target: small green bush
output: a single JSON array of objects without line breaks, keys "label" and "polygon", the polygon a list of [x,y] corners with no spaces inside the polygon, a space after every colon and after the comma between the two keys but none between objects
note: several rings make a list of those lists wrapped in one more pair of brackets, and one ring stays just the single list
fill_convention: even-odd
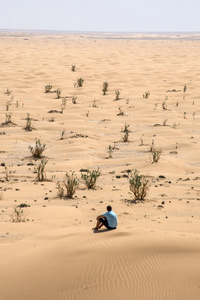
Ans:
[{"label": "small green bush", "polygon": [[51,91],[52,87],[52,86],[53,85],[49,84],[45,86],[45,93],[49,93]]},{"label": "small green bush", "polygon": [[132,191],[135,197],[135,200],[145,200],[146,197],[150,186],[150,181],[147,177],[143,175],[139,175],[139,174],[138,170],[135,169],[133,173],[130,174],[129,181],[129,182],[131,193]]},{"label": "small green bush", "polygon": [[31,120],[30,115],[31,114],[27,113],[26,124],[24,129],[27,131],[32,131],[34,129],[32,125],[32,118]]},{"label": "small green bush", "polygon": [[74,73],[75,71],[76,65],[72,65],[71,69]]},{"label": "small green bush", "polygon": [[41,158],[42,156],[42,154],[46,148],[46,144],[41,144],[40,139],[36,139],[36,142],[35,147],[29,146],[29,149],[31,153],[33,156],[33,157],[37,158]]},{"label": "small green bush", "polygon": [[103,87],[102,92],[103,90],[103,95],[106,95],[106,93],[108,90],[108,82],[106,81],[104,82],[103,83]]},{"label": "small green bush", "polygon": [[81,177],[84,181],[86,186],[87,186],[88,189],[94,189],[95,187],[97,178],[101,175],[101,173],[99,169],[99,167],[97,170],[89,171],[87,171],[87,174],[85,174],[81,173]]},{"label": "small green bush", "polygon": [[82,87],[83,85],[84,79],[82,78],[78,78],[77,81],[77,85],[78,87]]},{"label": "small green bush", "polygon": [[26,214],[25,216],[24,211],[21,207],[17,206],[14,206],[14,210],[10,215],[12,223],[13,222],[25,222],[26,218]]},{"label": "small green bush", "polygon": [[146,99],[148,99],[150,95],[150,94],[149,90],[147,93],[146,91],[143,95],[143,98]]},{"label": "small green bush", "polygon": [[48,161],[49,160],[46,160],[42,159],[39,165],[35,168],[35,172],[37,173],[36,181],[44,181],[46,180],[46,176],[45,167]]},{"label": "small green bush", "polygon": [[152,154],[153,163],[154,161],[155,163],[159,161],[162,151],[160,150],[153,149]]},{"label": "small green bush", "polygon": [[124,134],[123,138],[123,142],[128,142],[129,136],[129,131],[125,131]]},{"label": "small green bush", "polygon": [[60,99],[61,97],[61,89],[58,88],[56,91],[57,97],[57,99]]},{"label": "small green bush", "polygon": [[120,90],[118,89],[116,90],[115,91],[115,96],[116,94],[115,100],[119,100],[120,92]]},{"label": "small green bush", "polygon": [[72,173],[72,170],[69,174],[68,172],[65,174],[66,178],[60,183],[59,181],[57,184],[58,192],[58,196],[61,198],[65,197],[69,198],[73,198],[73,194],[74,195],[76,191],[79,186],[79,180],[75,174],[74,170]]}]

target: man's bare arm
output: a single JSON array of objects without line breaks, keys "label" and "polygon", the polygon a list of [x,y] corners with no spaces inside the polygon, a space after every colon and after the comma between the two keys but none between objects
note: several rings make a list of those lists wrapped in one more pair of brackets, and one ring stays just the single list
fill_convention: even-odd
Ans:
[{"label": "man's bare arm", "polygon": [[98,219],[103,218],[105,217],[102,215],[98,216],[97,216],[96,220],[100,220]]}]

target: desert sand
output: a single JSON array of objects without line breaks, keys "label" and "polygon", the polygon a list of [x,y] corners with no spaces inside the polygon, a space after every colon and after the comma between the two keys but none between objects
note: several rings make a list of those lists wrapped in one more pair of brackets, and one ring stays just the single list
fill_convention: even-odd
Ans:
[{"label": "desert sand", "polygon": [[[93,299],[138,300],[200,300],[200,160],[199,156],[200,134],[200,62],[199,58],[200,35],[120,35],[31,33],[1,32],[0,65],[0,180],[0,299],[5,300],[44,300],[84,300]],[[134,197],[129,188],[128,172],[135,169],[152,180],[146,200],[134,203]],[[96,216],[104,213],[109,203],[118,216],[118,230],[93,232]],[[41,161],[32,157],[28,147],[35,145],[36,138],[47,145],[44,155],[48,161],[46,167],[46,181],[36,181],[35,169]],[[59,198],[57,185],[71,169],[80,180],[80,186],[72,199]],[[94,190],[88,190],[81,179],[81,169],[96,170],[99,166],[101,173]],[[24,208],[25,222],[11,222],[14,206],[24,203],[29,207]],[[158,162],[152,162],[151,143],[162,152]],[[61,88],[61,99],[57,98],[56,92],[44,93],[47,84],[53,85],[52,92]],[[27,113],[31,116],[33,131],[25,131]],[[125,123],[129,126],[128,142],[123,141]],[[103,96],[102,87],[106,80],[109,85],[107,94]],[[82,88],[75,86],[78,77],[84,79]],[[60,114],[62,99],[66,100],[66,108]],[[11,116],[12,123],[6,124],[6,114]],[[119,101],[115,99],[115,92],[120,89]],[[112,157],[109,157],[109,144],[113,148]],[[75,73],[71,69],[72,65],[76,65]],[[76,97],[76,103],[72,103],[72,97]],[[149,97],[143,97],[147,91]]]}]

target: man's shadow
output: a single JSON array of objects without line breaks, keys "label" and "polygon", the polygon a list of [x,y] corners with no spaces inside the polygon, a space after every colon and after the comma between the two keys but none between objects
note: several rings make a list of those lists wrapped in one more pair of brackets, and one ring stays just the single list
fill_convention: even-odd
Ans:
[{"label": "man's shadow", "polygon": [[108,229],[103,229],[99,230],[93,230],[93,233],[101,233],[113,231],[113,228],[112,230]]}]

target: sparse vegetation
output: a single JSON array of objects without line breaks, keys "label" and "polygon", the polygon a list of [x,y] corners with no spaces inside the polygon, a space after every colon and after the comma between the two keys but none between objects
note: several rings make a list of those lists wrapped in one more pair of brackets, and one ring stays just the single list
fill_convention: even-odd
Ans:
[{"label": "sparse vegetation", "polygon": [[122,107],[118,107],[119,111],[120,112],[116,115],[121,116],[125,115],[124,114],[124,110],[123,112]]},{"label": "sparse vegetation", "polygon": [[144,93],[143,96],[144,99],[148,99],[150,95],[150,92],[148,91]]},{"label": "sparse vegetation", "polygon": [[183,92],[185,93],[187,89],[187,87],[188,86],[184,85]]},{"label": "sparse vegetation", "polygon": [[9,96],[12,92],[11,90],[7,88],[6,92],[4,93]]},{"label": "sparse vegetation", "polygon": [[11,169],[10,171],[6,165],[4,166],[5,170],[5,179],[6,181],[10,181],[11,177],[11,172],[12,174]]},{"label": "sparse vegetation", "polygon": [[119,100],[120,93],[121,93],[119,89],[118,89],[116,90],[115,91],[115,96],[116,94],[115,100]]},{"label": "sparse vegetation", "polygon": [[22,207],[16,206],[14,206],[14,210],[13,211],[10,215],[12,223],[13,222],[25,222],[26,218],[26,216]]},{"label": "sparse vegetation", "polygon": [[71,69],[74,73],[75,71],[76,65],[72,65]]},{"label": "sparse vegetation", "polygon": [[96,99],[94,99],[93,102],[92,107],[96,108],[97,107],[96,103]]},{"label": "sparse vegetation", "polygon": [[50,84],[49,84],[45,86],[45,93],[49,93],[52,89],[52,85]]},{"label": "sparse vegetation", "polygon": [[139,174],[138,170],[135,169],[133,173],[130,174],[129,181],[129,182],[131,193],[132,191],[135,197],[135,200],[141,200],[139,201],[145,200],[146,197],[150,186],[150,181],[147,177],[143,175],[139,175]]},{"label": "sparse vegetation", "polygon": [[34,129],[32,125],[32,121],[30,117],[30,115],[31,114],[27,113],[26,124],[24,129],[27,131],[32,131]]},{"label": "sparse vegetation", "polygon": [[64,139],[64,135],[66,131],[64,128],[61,132],[61,138],[59,139],[63,140]]},{"label": "sparse vegetation", "polygon": [[167,120],[166,118],[163,122],[163,126],[167,126]]},{"label": "sparse vegetation", "polygon": [[128,142],[129,135],[129,131],[125,131],[124,134],[123,138],[123,142]]},{"label": "sparse vegetation", "polygon": [[48,161],[49,160],[46,160],[42,159],[40,163],[35,169],[35,173],[37,173],[36,181],[44,181],[46,180],[46,176],[45,167]]},{"label": "sparse vegetation", "polygon": [[61,89],[58,88],[56,91],[57,97],[59,100],[61,97]]},{"label": "sparse vegetation", "polygon": [[61,198],[65,197],[69,198],[73,198],[73,194],[74,195],[76,191],[79,186],[79,180],[75,174],[75,172],[70,171],[70,173],[67,172],[65,175],[67,177],[62,181],[64,182],[59,182],[57,183],[58,195]]},{"label": "sparse vegetation", "polygon": [[184,112],[184,119],[186,119],[186,112]]},{"label": "sparse vegetation", "polygon": [[0,124],[3,126],[15,126],[16,124],[12,122],[11,118],[12,116],[12,114],[10,113],[6,113],[6,121]]},{"label": "sparse vegetation", "polygon": [[154,140],[152,140],[152,142],[150,146],[150,150],[148,151],[152,152],[154,149]]},{"label": "sparse vegetation", "polygon": [[97,170],[89,171],[88,169],[87,174],[85,174],[81,173],[81,177],[84,181],[84,182],[88,189],[94,189],[96,185],[96,181],[97,179],[101,174],[100,169],[99,171],[99,167]]},{"label": "sparse vegetation", "polygon": [[61,108],[61,109],[60,113],[64,113],[63,112],[66,107],[66,99],[62,99]]},{"label": "sparse vegetation", "polygon": [[72,102],[73,104],[77,104],[77,100],[76,102],[77,98],[77,96],[73,96],[72,98]]},{"label": "sparse vegetation", "polygon": [[108,90],[108,82],[106,81],[104,82],[103,83],[103,87],[102,92],[103,90],[103,95],[107,95],[106,94]]},{"label": "sparse vegetation", "polygon": [[166,102],[164,101],[163,100],[162,105],[163,110],[166,110],[167,108]]},{"label": "sparse vegetation", "polygon": [[8,100],[6,104],[6,111],[9,111],[10,106],[12,102],[12,100]]},{"label": "sparse vegetation", "polygon": [[84,79],[82,78],[78,78],[77,81],[77,85],[78,87],[82,87],[83,85]]},{"label": "sparse vegetation", "polygon": [[36,142],[35,147],[29,146],[29,149],[31,153],[33,156],[33,157],[37,158],[41,158],[42,156],[42,154],[46,148],[46,144],[41,144],[40,139],[36,139]]},{"label": "sparse vegetation", "polygon": [[158,162],[160,158],[162,151],[160,150],[153,149],[152,154],[152,158],[154,163]]},{"label": "sparse vegetation", "polygon": [[7,124],[5,125],[12,123],[11,119],[12,115],[13,114],[10,113],[6,114],[6,120],[4,124]]},{"label": "sparse vegetation", "polygon": [[110,144],[108,149],[109,157],[110,158],[112,158],[113,148]]},{"label": "sparse vegetation", "polygon": [[124,128],[120,131],[125,132],[130,132],[128,128],[131,126],[125,123],[124,126]]}]

